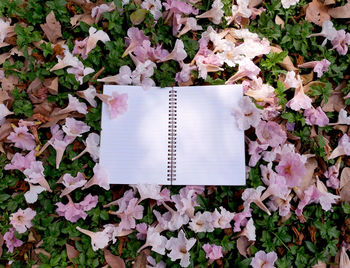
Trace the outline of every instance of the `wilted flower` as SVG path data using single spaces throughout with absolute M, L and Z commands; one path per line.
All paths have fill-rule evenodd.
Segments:
M 219 228 L 223 229 L 230 228 L 231 226 L 230 222 L 232 221 L 235 215 L 235 213 L 231 213 L 221 206 L 220 208 L 220 212 L 219 213 L 216 207 L 215 210 L 212 214 L 212 223 L 214 228 Z
M 70 193 L 76 189 L 81 187 L 85 185 L 87 181 L 86 182 L 85 178 L 82 173 L 78 172 L 77 176 L 75 177 L 68 173 L 63 176 L 62 181 L 61 183 L 66 187 L 61 193 L 60 197 L 62 197 Z
M 345 134 L 339 139 L 338 144 L 338 145 L 333 151 L 329 157 L 329 159 L 332 159 L 342 155 L 350 155 L 350 137 L 346 134 Z
M 101 249 L 105 248 L 108 244 L 110 240 L 108 235 L 107 232 L 103 231 L 97 232 L 93 232 L 85 229 L 79 228 L 81 227 L 77 226 L 76 229 L 81 232 L 89 236 L 90 236 L 91 240 L 92 249 L 95 251 L 99 249 Z
M 65 125 L 62 126 L 62 130 L 69 136 L 76 137 L 81 137 L 83 133 L 87 132 L 90 130 L 90 126 L 89 126 L 85 123 L 82 121 L 75 120 L 74 118 L 68 117 L 67 117 L 65 121 Z
M 103 43 L 107 43 L 105 42 L 110 41 L 108 34 L 101 30 L 97 30 L 96 28 L 92 27 L 90 27 L 89 30 L 89 35 L 86 48 L 86 54 L 89 54 L 91 50 L 92 50 L 95 48 L 98 41 L 102 41 Z
M 242 200 L 244 200 L 244 210 L 248 210 L 250 208 L 250 204 L 253 203 L 254 203 L 260 208 L 265 211 L 268 215 L 271 215 L 270 211 L 268 209 L 262 202 L 261 197 L 262 191 L 266 190 L 264 189 L 266 188 L 262 186 L 258 186 L 256 189 L 252 188 L 246 188 L 242 194 Z
M 29 182 L 29 187 L 30 187 L 29 191 L 27 191 L 24 195 L 25 198 L 27 203 L 32 204 L 36 202 L 38 198 L 38 195 L 42 192 L 46 190 L 44 187 L 38 185 L 34 185 L 30 183 Z
M 82 114 L 86 114 L 87 112 L 87 106 L 85 103 L 79 102 L 79 100 L 75 97 L 74 97 L 70 94 L 68 94 L 68 96 L 69 102 L 67 107 L 61 110 L 56 113 L 57 115 L 59 114 L 63 114 L 76 111 Z
M 287 139 L 287 136 L 285 131 L 283 131 L 280 125 L 273 121 L 267 121 L 269 122 L 264 121 L 260 121 L 260 122 L 256 128 L 256 134 L 259 140 L 262 144 L 267 144 L 273 148 L 284 143 Z
M 196 18 L 207 18 L 215 24 L 220 24 L 224 13 L 223 9 L 224 5 L 221 1 L 222 0 L 215 0 L 212 5 L 212 8 L 209 10 L 205 12 L 200 15 L 196 16 Z
M 331 40 L 333 47 L 332 49 L 336 49 L 337 52 L 341 55 L 346 55 L 348 51 L 348 47 L 350 44 L 350 33 L 346 33 L 345 30 L 340 30 L 336 32 L 338 33 L 337 34 L 333 40 Z
M 168 241 L 166 237 L 161 235 L 160 236 L 160 231 L 163 231 L 156 228 L 149 226 L 147 232 L 146 240 L 145 244 L 136 252 L 139 252 L 143 249 L 149 246 L 151 246 L 151 250 L 158 253 L 159 254 L 164 255 L 165 253 L 165 249 Z
M 305 122 L 309 125 L 316 125 L 322 127 L 326 126 L 329 122 L 329 120 L 327 116 L 323 111 L 321 107 L 320 106 L 316 109 L 312 107 L 304 111 L 304 115 L 306 118 Z
M 6 164 L 4 168 L 6 170 L 15 170 L 15 169 L 19 170 L 23 172 L 26 169 L 30 167 L 31 163 L 31 162 L 35 161 L 35 151 L 33 150 L 28 153 L 28 154 L 24 156 L 20 153 L 14 153 L 16 154 L 12 157 L 11 162 L 10 164 Z
M 133 27 L 128 29 L 127 34 L 126 42 L 128 46 L 126 50 L 124 52 L 122 56 L 123 57 L 127 56 L 130 53 L 138 46 L 142 45 L 142 43 L 144 40 L 148 40 L 150 39 L 146 36 L 145 35 L 143 31 L 135 27 Z
M 319 78 L 324 74 L 322 73 L 327 72 L 329 67 L 331 63 L 326 59 L 324 59 L 320 61 L 313 61 L 304 63 L 300 65 L 297 66 L 300 68 L 313 68 L 314 72 L 318 73 L 317 74 L 318 79 Z
M 76 79 L 80 84 L 81 86 L 83 83 L 83 78 L 87 75 L 93 73 L 95 70 L 89 67 L 85 68 L 82 62 L 79 61 L 76 65 L 71 67 L 67 69 L 67 73 L 74 74 Z
M 305 176 L 306 172 L 305 163 L 299 154 L 291 152 L 286 153 L 281 155 L 281 160 L 277 166 L 276 165 L 276 170 L 278 174 L 286 178 L 286 185 L 290 187 L 296 187 L 300 185 L 301 181 L 301 179 Z
M 115 212 L 113 211 L 109 214 L 116 215 L 121 218 L 121 222 L 120 222 L 119 226 L 125 230 L 127 230 L 134 229 L 136 225 L 135 219 L 142 219 L 144 207 L 142 205 L 138 205 L 138 199 L 136 198 L 132 198 L 131 200 L 126 203 L 122 206 L 119 207 L 118 211 Z
M 1 124 L 1 120 L 2 120 L 7 116 L 12 114 L 14 113 L 8 110 L 7 106 L 2 103 L 1 105 L 0 103 L 0 127 L 2 123 Z M 1 80 L 1 75 L 0 78 Z
M 96 108 L 97 106 L 97 102 L 95 101 L 96 93 L 96 89 L 93 85 L 89 85 L 89 87 L 85 90 L 81 91 L 77 91 L 77 93 L 80 97 L 85 99 L 92 107 Z
M 26 178 L 25 180 L 29 182 L 34 184 L 38 183 L 47 190 L 47 191 L 52 192 L 48 183 L 45 178 L 44 174 L 44 170 L 43 163 L 40 161 L 34 161 L 30 163 L 30 167 L 24 170 L 23 173 L 25 174 Z
M 161 13 L 162 5 L 160 0 L 143 0 L 141 4 L 141 8 L 151 11 L 149 12 L 154 16 L 154 20 L 157 20 L 162 17 L 162 11 Z

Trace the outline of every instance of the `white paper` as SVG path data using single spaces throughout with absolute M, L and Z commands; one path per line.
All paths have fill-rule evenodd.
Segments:
M 166 184 L 167 173 L 168 119 L 168 89 L 164 88 L 152 88 L 145 91 L 142 87 L 128 86 L 116 86 L 108 85 L 104 87 L 104 94 L 111 95 L 113 91 L 128 94 L 128 109 L 126 113 L 122 114 L 111 120 L 107 105 L 103 104 L 102 113 L 102 125 L 100 155 L 100 162 L 109 174 L 111 184 L 136 184 L 140 183 L 161 184 Z
M 245 185 L 245 167 L 244 132 L 238 129 L 232 111 L 243 94 L 241 85 L 223 86 L 176 87 L 178 96 L 177 115 L 177 136 L 176 179 L 172 184 L 183 185 Z M 103 104 L 100 158 L 100 162 L 110 175 L 110 184 L 171 184 L 167 181 L 168 135 L 169 88 L 153 88 L 146 90 L 137 86 L 121 86 L 105 85 L 103 94 L 112 95 L 113 91 L 128 94 L 128 111 L 114 119 L 110 118 L 107 105 Z
M 244 132 L 237 128 L 234 116 L 232 114 L 232 110 L 237 104 L 243 94 L 241 85 L 218 86 L 182 87 L 177 89 L 178 102 L 177 117 L 177 137 L 176 180 L 172 184 L 185 185 L 245 185 L 245 163 L 244 140 Z

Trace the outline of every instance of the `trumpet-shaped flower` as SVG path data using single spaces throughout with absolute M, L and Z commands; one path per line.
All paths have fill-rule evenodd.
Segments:
M 74 97 L 70 94 L 68 94 L 69 103 L 68 103 L 67 107 L 57 112 L 56 114 L 63 114 L 72 112 L 76 111 L 82 114 L 86 114 L 87 112 L 87 106 L 85 103 L 79 102 L 78 98 Z
M 56 151 L 56 169 L 58 169 L 61 161 L 63 157 L 66 147 L 74 141 L 75 137 L 68 136 L 66 135 L 65 137 L 61 139 L 56 137 L 52 140 L 49 141 L 49 142 L 53 147 Z
M 10 21 L 5 21 L 4 19 L 0 18 L 0 43 L 3 43 L 4 41 L 4 40 L 8 34 L 12 31 L 13 31 L 14 26 L 10 26 Z
M 181 267 L 185 267 L 189 266 L 190 262 L 190 255 L 189 251 L 194 245 L 196 241 L 196 239 L 194 238 L 186 239 L 184 232 L 181 229 L 180 231 L 177 238 L 175 237 L 171 237 L 166 244 L 166 248 L 171 251 L 168 253 L 168 257 L 173 261 L 180 259 L 180 265 Z
M 295 89 L 295 93 L 293 98 L 289 101 L 288 100 L 287 106 L 296 111 L 298 111 L 301 109 L 308 109 L 312 107 L 312 102 L 311 98 L 307 96 L 304 92 L 303 86 L 299 86 L 299 87 Z
M 86 182 L 85 178 L 82 173 L 78 172 L 77 176 L 75 177 L 68 173 L 63 176 L 62 180 L 62 184 L 66 187 L 61 193 L 60 197 L 62 197 L 70 193 L 76 189 L 81 187 L 85 185 L 87 181 Z
M 83 190 L 88 188 L 92 186 L 93 185 L 98 185 L 106 190 L 108 190 L 110 189 L 109 180 L 109 176 L 107 172 L 100 163 L 96 163 L 93 169 L 94 174 L 92 178 L 84 185 Z
M 92 107 L 96 108 L 97 106 L 97 102 L 95 101 L 96 93 L 96 89 L 93 85 L 89 85 L 89 87 L 85 90 L 81 91 L 77 91 L 77 93 L 80 97 L 85 99 Z
M 43 163 L 40 161 L 33 161 L 32 163 L 31 161 L 30 167 L 24 170 L 23 172 L 26 177 L 28 178 L 24 179 L 29 182 L 34 184 L 38 183 L 47 190 L 47 191 L 52 192 L 48 183 L 45 178 L 44 174 L 44 170 Z
M 281 0 L 281 1 L 283 8 L 287 9 L 291 7 L 292 6 L 297 5 L 295 4 L 299 3 L 299 0 Z
M 206 258 L 209 259 L 209 263 L 211 263 L 215 260 L 219 259 L 223 257 L 222 251 L 222 247 L 214 244 L 205 243 L 202 247 L 206 254 Z
M 253 80 L 256 79 L 260 71 L 260 68 L 253 63 L 249 58 L 244 58 L 243 60 L 239 62 L 239 68 L 237 73 L 231 77 L 230 77 L 226 83 L 233 83 L 245 77 L 247 77 Z
M 165 57 L 163 61 L 173 60 L 178 61 L 183 61 L 187 56 L 187 54 L 185 50 L 184 49 L 184 44 L 182 40 L 178 39 L 177 38 L 173 51 Z
M 79 61 L 78 64 L 67 69 L 67 73 L 74 74 L 77 81 L 81 83 L 79 84 L 82 85 L 83 83 L 83 78 L 87 75 L 93 73 L 95 70 L 89 67 L 85 68 L 82 62 Z
M 146 36 L 145 35 L 143 31 L 135 27 L 131 27 L 133 28 L 129 28 L 127 32 L 126 44 L 128 45 L 127 49 L 125 50 L 122 56 L 123 57 L 124 57 L 135 50 L 134 49 L 138 46 L 141 46 L 144 40 L 148 40 L 150 39 Z
M 89 133 L 89 134 L 85 142 L 84 143 L 86 146 L 84 150 L 78 155 L 71 160 L 73 161 L 79 158 L 86 153 L 89 153 L 92 159 L 93 159 L 96 163 L 99 157 L 99 147 L 100 137 L 98 134 L 94 133 Z
M 323 111 L 321 107 L 320 106 L 316 109 L 312 107 L 304 111 L 304 115 L 306 118 L 305 122 L 309 125 L 317 125 L 321 127 L 322 127 L 326 126 L 329 122 L 329 120 L 327 116 Z
M 62 130 L 69 136 L 74 137 L 81 137 L 83 133 L 87 132 L 90 130 L 90 126 L 89 126 L 85 123 L 82 121 L 75 120 L 74 118 L 68 117 L 67 117 L 65 121 L 65 125 L 62 126 Z
M 95 252 L 96 251 L 99 249 L 102 249 L 106 247 L 108 244 L 110 240 L 108 235 L 107 232 L 104 231 L 94 232 L 81 228 L 78 226 L 77 225 L 76 229 L 81 232 L 87 235 L 91 238 L 91 242 L 92 248 Z
M 348 51 L 348 47 L 350 44 L 350 33 L 346 33 L 345 30 L 338 30 L 337 33 L 336 37 L 332 40 L 331 41 L 333 48 L 331 49 L 336 49 L 337 52 L 341 55 L 346 55 Z
M 15 230 L 14 228 L 10 228 L 3 236 L 4 240 L 9 252 L 12 253 L 14 250 L 14 248 L 19 247 L 23 244 L 23 241 L 20 240 L 15 237 Z
M 14 143 L 15 143 L 14 146 L 21 149 L 26 150 L 32 150 L 35 148 L 36 144 L 35 140 L 34 135 L 28 132 L 28 128 L 26 126 L 23 126 L 19 127 L 15 127 L 13 132 L 11 132 L 7 139 Z
M 265 211 L 268 215 L 272 215 L 271 214 L 267 207 L 263 204 L 261 196 L 263 191 L 265 190 L 265 187 L 261 186 L 258 186 L 256 189 L 252 188 L 246 188 L 242 194 L 242 199 L 244 202 L 244 210 L 248 210 L 250 208 L 250 204 L 253 203 L 254 203 L 260 208 Z
M 126 113 L 128 106 L 128 94 L 126 93 L 119 94 L 119 93 L 115 91 L 111 94 L 113 95 L 108 99 L 108 106 L 110 114 L 110 116 L 112 119 L 117 117 L 125 113 Z
M 108 34 L 101 30 L 97 30 L 96 28 L 92 27 L 90 27 L 89 30 L 89 35 L 86 48 L 86 54 L 88 54 L 95 48 L 98 41 L 103 41 L 101 42 L 105 43 L 108 41 L 110 41 Z
M 179 38 L 183 35 L 190 31 L 195 31 L 202 30 L 202 26 L 198 25 L 196 19 L 192 17 L 188 17 L 183 19 L 185 23 L 184 27 L 182 29 L 177 36 Z
M 248 96 L 245 96 L 240 99 L 238 103 L 238 107 L 234 108 L 233 111 L 233 115 L 235 116 L 238 127 L 242 130 L 246 130 L 250 128 L 251 126 L 256 127 L 259 123 L 261 119 L 261 110 L 258 109 Z
M 33 150 L 34 151 L 30 151 L 27 155 L 24 156 L 20 153 L 15 153 L 15 154 L 11 160 L 11 162 L 10 164 L 6 164 L 4 168 L 6 170 L 19 170 L 23 172 L 25 169 L 30 168 L 31 162 L 35 161 L 35 156 L 36 152 Z
M 198 18 L 207 18 L 212 22 L 215 24 L 220 24 L 222 20 L 224 13 L 223 9 L 224 5 L 221 1 L 222 0 L 215 0 L 212 5 L 212 8 L 206 12 L 205 12 L 202 14 L 195 17 Z
M 332 159 L 342 155 L 350 155 L 350 137 L 346 134 L 345 134 L 339 139 L 338 144 L 338 145 L 333 151 L 329 157 L 329 159 Z
M 88 40 L 88 37 L 84 39 L 79 41 L 80 40 L 75 40 L 74 47 L 72 53 L 74 55 L 80 54 L 83 60 L 84 60 L 88 57 L 86 49 L 87 44 Z
M 265 253 L 265 252 L 261 250 L 256 253 L 251 262 L 251 266 L 254 268 L 275 268 L 274 264 L 277 259 L 277 254 L 274 252 Z
M 27 203 L 32 204 L 36 202 L 38 198 L 38 195 L 42 192 L 46 190 L 44 187 L 38 185 L 34 185 L 30 183 L 29 182 L 30 189 L 24 195 L 25 198 Z
M 283 131 L 280 125 L 273 121 L 267 121 L 269 122 L 264 121 L 260 121 L 260 122 L 256 128 L 256 134 L 259 140 L 262 144 L 267 144 L 273 148 L 286 142 L 287 136 L 285 131 Z
M 306 172 L 305 163 L 299 154 L 291 152 L 290 153 L 286 153 L 281 156 L 281 160 L 277 166 L 276 165 L 276 170 L 278 174 L 286 178 L 286 185 L 290 187 L 296 187 L 300 185 L 301 181 L 301 179 L 305 176 Z
M 9 111 L 6 105 L 2 104 L 0 104 L 0 127 L 2 123 L 2 121 L 5 117 L 9 115 L 14 114 L 13 112 Z M 0 74 L 0 78 L 1 80 L 1 76 Z
M 322 46 L 323 46 L 326 44 L 327 40 L 331 40 L 330 41 L 334 40 L 337 36 L 338 35 L 337 30 L 333 27 L 333 23 L 331 21 L 327 20 L 328 21 L 324 21 L 322 25 L 322 30 L 320 33 L 314 34 L 309 35 L 309 37 L 317 36 L 321 36 L 327 38 L 323 41 Z
M 20 209 L 19 208 L 17 212 L 11 214 L 10 217 L 10 223 L 15 229 L 18 233 L 22 233 L 27 232 L 25 231 L 33 226 L 33 225 L 31 221 L 36 215 L 36 211 L 35 211 L 30 208 L 26 208 L 25 210 Z
M 139 252 L 143 249 L 149 246 L 151 246 L 151 250 L 158 253 L 159 254 L 164 255 L 165 253 L 165 249 L 168 241 L 166 237 L 161 235 L 160 234 L 160 230 L 156 228 L 150 226 L 147 231 L 146 240 L 145 244 L 137 251 Z
M 160 0 L 144 0 L 146 1 L 142 1 L 141 8 L 145 9 L 150 11 L 150 12 L 153 16 L 154 20 L 158 21 L 157 20 L 162 17 L 162 11 L 161 13 L 162 5 L 162 4 Z
M 138 199 L 136 198 L 132 198 L 126 205 L 125 203 L 125 207 L 119 207 L 118 211 L 114 212 L 110 212 L 111 214 L 116 215 L 121 218 L 121 222 L 120 222 L 119 226 L 125 230 L 127 230 L 134 229 L 136 225 L 135 220 L 136 219 L 142 219 L 144 207 L 142 205 L 138 205 Z
M 221 206 L 220 208 L 220 212 L 219 213 L 216 207 L 215 210 L 212 214 L 212 223 L 214 228 L 220 228 L 222 229 L 231 228 L 231 224 L 230 223 L 233 219 L 235 215 L 235 213 L 231 213 Z
M 320 61 L 312 61 L 304 63 L 300 65 L 297 66 L 300 68 L 313 68 L 314 72 L 318 73 L 317 74 L 318 79 L 319 78 L 324 74 L 322 73 L 327 72 L 329 67 L 331 63 L 328 60 L 324 59 Z
M 194 231 L 195 233 L 200 232 L 210 232 L 214 231 L 214 228 L 212 222 L 212 217 L 211 213 L 206 211 L 207 212 L 200 213 L 202 212 L 197 212 L 194 217 L 193 217 L 189 223 L 189 225 L 190 229 Z

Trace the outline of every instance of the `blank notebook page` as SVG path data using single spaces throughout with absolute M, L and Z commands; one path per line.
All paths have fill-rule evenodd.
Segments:
M 120 94 L 128 93 L 128 108 L 126 112 L 111 120 L 107 105 L 103 104 L 102 115 L 102 123 L 100 155 L 100 162 L 109 174 L 111 184 L 135 184 L 139 183 L 162 184 L 168 184 L 167 180 L 168 132 L 168 88 L 152 88 L 145 91 L 142 87 L 130 86 L 119 86 L 105 85 L 103 93 L 111 96 L 114 90 Z
M 183 185 L 244 185 L 245 181 L 244 132 L 238 129 L 232 111 L 243 94 L 241 85 L 217 86 L 183 87 L 177 88 L 177 146 L 176 169 L 176 179 L 172 184 Z

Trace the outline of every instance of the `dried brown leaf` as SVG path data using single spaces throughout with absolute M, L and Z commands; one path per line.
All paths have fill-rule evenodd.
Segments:
M 306 171 L 306 175 L 302 178 L 300 187 L 298 187 L 298 191 L 299 190 L 303 193 L 305 189 L 314 183 L 315 181 L 314 175 L 314 171 L 318 165 L 318 163 L 315 158 L 311 157 L 312 158 L 308 158 L 306 163 L 305 165 Z
M 283 30 L 284 28 L 285 23 L 283 19 L 277 15 L 276 15 L 275 19 L 275 23 L 278 25 L 282 25 L 281 26 Z
M 280 62 L 279 64 L 280 66 L 288 71 L 294 71 L 298 70 L 294 65 L 289 56 L 286 56 L 281 64 Z M 279 46 L 275 45 L 274 46 L 270 46 L 271 50 L 271 52 L 277 53 L 281 53 L 283 51 Z
M 264 1 L 262 0 L 249 0 L 249 8 L 255 7 L 259 5 Z
M 56 78 L 51 78 L 45 79 L 44 84 L 44 86 L 48 88 L 49 92 L 54 95 L 57 95 L 58 91 L 58 77 L 54 77 Z
M 296 241 L 294 243 L 297 245 L 301 245 L 304 239 L 304 234 L 298 230 L 295 226 L 290 227 L 292 228 L 292 230 L 294 233 L 296 237 Z
M 329 15 L 334 18 L 350 18 L 350 2 L 349 2 L 343 6 L 329 9 L 328 12 Z
M 34 252 L 39 255 L 39 253 L 40 253 L 48 257 L 49 258 L 51 258 L 51 254 L 44 250 L 45 249 L 40 248 L 36 248 L 35 250 L 34 248 Z
M 147 266 L 147 256 L 145 252 L 143 251 L 141 251 L 140 255 L 137 256 L 133 265 L 133 268 L 146 268 Z
M 112 268 L 125 268 L 125 264 L 123 259 L 122 259 L 118 256 L 113 255 L 109 250 L 105 249 L 104 250 L 104 256 L 106 261 L 109 265 Z
M 81 253 L 72 246 L 67 243 L 66 244 L 66 250 L 68 259 L 73 263 L 73 259 L 79 256 L 80 254 Z
M 338 112 L 342 109 L 346 107 L 343 97 L 343 95 L 339 92 L 333 92 L 329 98 L 327 103 L 326 104 L 323 100 L 321 103 L 321 107 L 324 112 L 332 112 L 336 111 Z
M 314 74 L 313 70 L 311 73 L 307 74 L 300 75 L 301 78 L 303 82 L 303 85 L 310 83 L 313 79 Z
M 46 35 L 49 41 L 54 44 L 55 43 L 56 43 L 58 38 L 62 37 L 61 26 L 59 22 L 56 19 L 53 11 L 52 11 L 47 15 L 46 19 L 46 23 L 44 24 L 39 24 Z
M 329 20 L 330 20 L 330 16 L 328 13 L 328 7 L 326 6 L 322 3 L 317 0 L 314 0 L 310 3 L 309 3 L 306 9 L 306 15 L 305 19 L 310 22 L 314 23 L 317 25 L 322 26 L 323 22 Z
M 329 5 L 334 4 L 337 2 L 334 0 L 325 0 L 324 3 L 324 5 Z
M 341 174 L 340 181 L 340 188 L 342 188 L 347 184 L 350 182 L 350 169 L 349 167 L 345 167 L 342 172 Z
M 6 140 L 4 139 L 11 133 L 13 129 L 12 130 L 11 123 L 15 120 L 13 119 L 7 118 L 2 124 L 0 128 L 0 141 Z
M 240 254 L 245 257 L 247 258 L 248 250 L 248 249 L 252 244 L 253 243 L 249 241 L 247 237 L 243 236 L 240 236 L 237 240 L 237 248 Z

